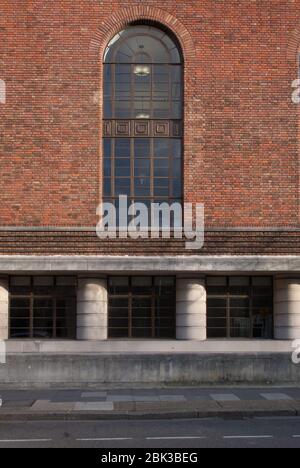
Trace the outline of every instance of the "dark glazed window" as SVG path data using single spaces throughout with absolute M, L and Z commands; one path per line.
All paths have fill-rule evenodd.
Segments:
M 175 338 L 175 278 L 171 277 L 111 277 L 109 280 L 109 308 L 108 310 L 109 322 L 108 334 L 110 338 Z
M 106 201 L 115 201 L 121 195 L 127 195 L 130 202 L 181 202 L 182 196 L 182 105 L 183 101 L 182 84 L 182 62 L 180 50 L 175 40 L 164 31 L 151 26 L 130 26 L 115 36 L 108 45 L 104 57 L 103 146 L 103 196 Z
M 237 277 L 207 277 L 207 332 L 208 338 L 262 338 L 269 339 L 273 337 L 273 283 L 271 277 L 250 277 L 241 276 Z
M 38 277 L 23 276 L 10 277 L 10 338 L 36 338 L 43 339 L 60 338 L 71 339 L 75 338 L 76 316 L 76 278 L 72 277 L 60 277 L 42 276 Z

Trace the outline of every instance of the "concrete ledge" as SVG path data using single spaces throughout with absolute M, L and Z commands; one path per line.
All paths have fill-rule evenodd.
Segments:
M 0 271 L 7 274 L 15 272 L 86 272 L 113 273 L 120 272 L 124 273 L 133 271 L 150 273 L 161 272 L 192 272 L 196 273 L 201 272 L 225 273 L 236 272 L 278 272 L 296 272 L 300 273 L 300 256 L 180 256 L 159 256 L 161 257 L 140 256 L 32 256 L 13 255 L 9 256 L 0 256 Z
M 170 354 L 148 354 L 138 355 L 137 354 L 96 354 L 83 355 L 79 354 L 67 355 L 54 354 L 50 355 L 42 354 L 27 354 L 7 355 L 7 361 L 5 365 L 0 365 L 0 386 L 4 388 L 10 386 L 15 388 L 52 387 L 66 387 L 71 388 L 94 386 L 100 384 L 155 384 L 179 385 L 208 384 L 212 385 L 241 383 L 246 384 L 293 383 L 300 384 L 300 365 L 293 364 L 291 360 L 291 354 L 272 354 L 268 353 L 244 354 Z
M 245 406 L 243 410 L 231 409 L 223 410 L 220 408 L 213 410 L 184 410 L 170 411 L 166 410 L 157 412 L 153 411 L 145 412 L 98 412 L 76 412 L 72 411 L 66 412 L 37 412 L 33 413 L 28 411 L 0 411 L 0 421 L 35 421 L 46 420 L 51 421 L 55 420 L 84 421 L 113 420 L 143 420 L 154 419 L 158 420 L 163 419 L 189 419 L 218 418 L 235 419 L 265 417 L 300 417 L 300 412 L 289 407 L 278 409 L 273 408 L 257 409 L 249 409 Z
M 7 354 L 22 354 L 26 353 L 33 354 L 95 354 L 99 353 L 118 354 L 122 353 L 138 355 L 141 354 L 155 354 L 168 353 L 187 354 L 191 353 L 200 354 L 218 354 L 222 353 L 226 354 L 267 353 L 291 353 L 295 350 L 292 345 L 294 341 L 288 340 L 280 340 L 218 339 L 209 339 L 204 341 L 194 340 L 130 340 L 119 339 L 113 340 L 92 341 L 64 340 L 42 340 L 10 339 L 5 342 Z

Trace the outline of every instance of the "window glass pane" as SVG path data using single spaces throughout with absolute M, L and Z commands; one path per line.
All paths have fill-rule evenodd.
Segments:
M 111 157 L 111 151 L 112 139 L 108 138 L 104 138 L 103 141 L 103 153 L 105 158 L 107 158 Z
M 128 293 L 129 283 L 129 278 L 127 277 L 115 277 L 109 279 L 109 293 L 112 294 L 126 294 Z
M 181 119 L 182 115 L 182 105 L 181 101 L 173 101 L 171 107 L 171 118 L 176 119 Z
M 145 178 L 139 177 L 140 178 L 135 178 L 134 183 L 134 194 L 137 196 L 150 196 L 150 180 L 149 178 Z
M 182 163 L 181 159 L 177 158 L 173 160 L 173 177 L 177 178 L 182 177 Z
M 29 294 L 31 289 L 31 277 L 29 276 L 12 276 L 10 279 L 10 292 L 14 294 Z
M 36 276 L 27 278 L 32 285 L 27 290 L 28 297 L 22 297 L 17 295 L 25 294 L 24 290 L 19 292 L 15 288 L 24 288 L 24 286 L 11 287 L 10 294 L 10 337 L 19 338 L 25 337 L 44 338 L 52 338 L 56 337 L 67 338 L 74 338 L 75 334 L 76 308 L 76 277 L 69 277 Z M 56 327 L 54 319 L 56 316 Z
M 126 277 L 122 278 L 110 278 L 108 282 L 109 286 L 109 336 L 112 338 L 120 336 L 124 336 L 136 338 L 141 337 L 147 338 L 160 337 L 174 337 L 175 331 L 175 278 L 171 277 L 162 277 L 136 276 L 130 278 Z M 124 296 L 117 296 L 115 286 L 123 288 L 123 292 Z M 127 332 L 127 335 L 121 335 L 114 330 L 121 329 Z
M 266 296 L 267 297 L 261 296 L 263 297 L 254 297 L 252 302 L 254 308 L 263 309 L 272 307 L 273 299 L 272 297 Z
M 250 278 L 248 277 L 229 277 L 229 285 L 232 286 L 249 286 L 250 282 Z
M 207 331 L 207 337 L 210 338 L 226 338 L 227 336 L 227 332 L 226 328 L 208 328 Z
M 131 184 L 130 178 L 116 178 L 115 181 L 115 196 L 124 195 L 130 196 L 130 186 L 131 188 L 130 182 Z
M 222 308 L 218 307 L 214 308 L 215 307 L 209 307 L 207 311 L 208 318 L 222 318 L 226 317 L 226 308 Z
M 168 158 L 170 153 L 170 140 L 166 138 L 155 138 L 154 141 L 154 157 L 159 158 Z
M 173 179 L 172 184 L 172 196 L 175 197 L 179 197 L 183 194 L 182 193 L 181 179 L 177 178 L 178 179 Z
M 125 101 L 115 101 L 115 118 L 120 119 L 127 119 L 131 118 L 131 102 L 127 100 L 128 101 L 123 100 Z
M 210 309 L 210 307 L 217 308 L 215 307 L 225 308 L 226 306 L 227 301 L 226 298 L 218 298 L 208 297 L 207 302 L 207 304 Z
M 104 65 L 104 98 L 107 99 L 111 99 L 112 93 L 112 69 L 111 65 Z
M 104 165 L 103 163 L 104 169 L 104 177 L 111 177 L 112 173 L 111 172 L 111 159 L 109 158 L 104 158 Z
M 245 298 L 230 298 L 230 307 L 233 308 L 240 307 L 244 307 L 249 308 L 249 298 L 247 297 Z
M 270 277 L 261 279 L 256 278 L 252 278 L 244 276 L 224 278 L 212 277 L 207 278 L 207 292 L 208 296 L 207 303 L 208 337 L 216 337 L 215 326 L 211 319 L 227 318 L 226 322 L 230 329 L 230 337 L 237 338 L 272 338 L 273 332 L 273 311 L 272 280 Z M 223 286 L 217 285 L 223 283 Z
M 106 196 L 111 196 L 112 192 L 111 187 L 111 178 L 109 178 L 105 177 L 104 180 L 103 191 L 103 195 Z
M 31 282 L 31 277 L 29 276 L 12 276 L 10 279 L 10 284 L 13 286 L 29 286 Z
M 17 330 L 18 329 L 28 329 L 29 331 L 30 323 L 30 319 L 28 318 L 23 317 L 13 318 L 11 316 L 10 325 L 11 329 L 15 329 L 15 333 Z M 10 334 L 11 336 L 11 333 Z
M 150 156 L 150 139 L 146 138 L 138 138 L 134 139 L 134 156 L 137 158 L 149 158 Z
M 110 337 L 111 338 L 127 338 L 128 336 L 128 328 L 114 328 L 110 327 L 110 333 L 109 331 Z
M 154 162 L 154 176 L 157 177 L 169 177 L 170 174 L 169 173 L 170 169 L 169 164 L 169 159 L 165 158 L 161 158 L 163 159 L 155 159 Z
M 115 98 L 116 100 L 127 101 L 129 102 L 131 98 L 131 67 L 128 65 L 116 65 L 115 68 Z
M 153 118 L 162 119 L 174 118 L 178 118 L 178 117 L 174 115 L 170 115 L 170 107 L 169 102 L 161 101 L 154 101 L 153 104 Z
M 142 100 L 146 100 L 150 101 L 151 95 L 151 76 L 150 74 L 146 76 L 142 76 L 134 75 L 134 99 L 137 101 Z
M 103 110 L 104 114 L 104 118 L 107 119 L 111 119 L 112 117 L 112 101 L 109 99 L 104 99 L 104 108 Z
M 149 119 L 151 116 L 150 105 L 150 101 L 146 100 L 138 99 L 140 100 L 135 100 L 133 103 L 133 118 L 138 119 Z
M 30 338 L 30 329 L 26 327 L 27 328 L 12 327 L 10 330 L 10 338 Z
M 152 285 L 152 278 L 150 277 L 132 277 L 131 282 L 132 285 L 135 286 L 148 286 L 148 287 Z
M 135 294 L 147 295 L 151 295 L 152 287 L 151 278 L 147 279 L 141 280 L 136 279 L 132 284 L 132 293 Z M 151 298 L 143 299 L 138 298 L 133 298 L 133 306 L 136 307 L 151 307 Z
M 272 278 L 270 277 L 252 277 L 252 285 L 255 286 L 261 286 L 272 287 Z
M 54 282 L 54 278 L 52 277 L 45 277 L 42 276 L 38 277 L 34 277 L 33 280 L 33 285 L 36 286 L 53 286 Z
M 151 338 L 152 334 L 151 333 L 151 328 L 133 328 L 132 331 L 132 337 L 135 338 Z
M 155 291 L 159 296 L 166 295 L 172 295 L 175 297 L 175 287 L 176 280 L 172 277 L 155 277 L 154 280 L 155 287 Z
M 118 158 L 122 158 L 122 157 L 126 158 L 130 158 L 130 139 L 128 138 L 116 138 L 115 141 L 115 157 Z
M 144 159 L 140 158 L 142 159 L 135 159 L 134 164 L 134 169 L 135 167 L 134 173 L 135 177 L 139 177 L 146 178 L 150 177 L 150 159 Z
M 59 276 L 56 278 L 56 282 L 57 286 L 76 286 L 77 284 L 77 278 L 74 276 Z
M 144 64 L 149 62 L 158 63 L 180 63 L 181 60 L 178 48 L 172 39 L 162 31 L 154 27 L 144 26 L 130 26 L 130 27 L 119 33 L 112 39 L 107 48 L 104 55 L 106 63 L 120 62 L 127 63 L 131 63 L 135 60 L 136 62 L 142 60 Z
M 116 158 L 115 161 L 115 176 L 118 177 L 130 176 L 131 172 L 131 163 L 129 158 Z
M 250 319 L 244 318 L 234 318 L 230 320 L 230 336 L 234 338 L 249 338 L 250 336 L 251 330 L 251 326 Z
M 207 321 L 207 326 L 211 328 L 226 328 L 226 318 L 213 318 L 209 317 Z
M 272 338 L 273 332 L 273 319 L 271 309 L 270 310 L 264 309 L 259 310 L 261 311 L 255 311 L 254 309 L 253 318 L 253 337 L 256 338 L 263 338 L 268 339 Z
M 227 278 L 225 277 L 208 277 L 207 280 L 207 285 L 210 286 L 226 286 L 227 284 Z

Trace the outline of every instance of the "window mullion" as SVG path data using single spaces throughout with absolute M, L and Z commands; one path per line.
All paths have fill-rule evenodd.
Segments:
M 252 338 L 253 338 L 253 291 L 252 282 L 252 278 L 250 278 L 249 295 L 249 320 L 250 324 L 249 337 Z
M 227 289 L 226 293 L 227 297 L 226 304 L 226 314 L 227 338 L 229 338 L 231 337 L 230 332 L 230 300 L 229 283 L 229 278 L 227 278 Z
M 34 296 L 33 291 L 31 291 L 30 296 L 30 321 L 29 325 L 30 333 L 29 332 L 30 338 L 33 338 L 33 333 L 34 319 L 33 315 L 34 311 Z
M 155 292 L 154 277 L 152 277 L 151 297 L 151 337 L 154 338 L 155 338 L 155 299 L 156 299 Z
M 129 278 L 129 295 L 128 299 L 129 301 L 128 318 L 128 337 L 131 338 L 132 338 L 132 293 L 131 278 Z

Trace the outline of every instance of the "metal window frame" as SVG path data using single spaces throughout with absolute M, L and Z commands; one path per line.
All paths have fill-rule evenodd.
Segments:
M 34 334 L 34 310 L 35 306 L 34 301 L 37 299 L 51 299 L 52 318 L 52 336 L 45 338 L 37 338 L 40 340 L 50 340 L 54 339 L 63 340 L 67 339 L 72 340 L 76 338 L 76 305 L 75 308 L 74 315 L 71 317 L 72 329 L 69 337 L 57 337 L 57 333 L 58 329 L 56 325 L 57 323 L 57 299 L 66 298 L 74 299 L 76 304 L 76 295 L 67 295 L 67 296 L 59 294 L 57 288 L 57 280 L 58 276 L 46 275 L 45 276 L 53 278 L 53 285 L 48 287 L 54 291 L 50 294 L 35 293 L 34 288 L 39 286 L 34 286 L 34 278 L 38 277 L 38 275 L 29 275 L 30 283 L 28 287 L 30 290 L 27 294 L 23 293 L 18 294 L 16 293 L 11 293 L 11 280 L 12 276 L 9 277 L 9 339 L 18 339 L 11 336 L 11 319 L 12 321 L 11 312 L 11 299 L 29 299 L 29 328 L 28 326 L 29 335 L 26 339 L 35 339 Z M 76 282 L 72 288 L 77 288 L 77 278 L 73 275 L 72 278 L 76 278 Z M 62 275 L 65 277 L 69 275 Z M 20 276 L 26 276 L 25 274 Z
M 148 294 L 134 294 L 132 290 L 133 287 L 132 282 L 132 278 L 139 277 L 134 275 L 124 275 L 120 276 L 112 275 L 108 277 L 108 285 L 111 278 L 128 278 L 128 293 L 120 294 L 111 294 L 108 286 L 108 335 L 109 339 L 118 339 L 118 338 L 110 336 L 110 329 L 125 329 L 125 327 L 109 327 L 110 311 L 110 298 L 128 298 L 128 311 L 127 322 L 128 324 L 126 328 L 128 331 L 127 336 L 121 338 L 136 339 L 144 339 L 148 340 L 159 339 L 167 339 L 165 338 L 161 338 L 156 336 L 157 329 L 163 329 L 172 330 L 173 333 L 170 339 L 175 339 L 176 333 L 176 277 L 172 275 L 166 276 L 173 279 L 174 283 L 173 285 L 174 291 L 172 295 L 174 311 L 172 317 L 163 317 L 165 318 L 174 320 L 170 327 L 156 327 L 156 310 L 155 301 L 160 296 L 155 293 L 155 279 L 164 276 L 143 275 L 139 276 L 142 278 L 144 277 L 151 278 L 151 292 Z M 133 329 L 138 328 L 145 329 L 145 327 L 133 327 L 132 325 L 133 315 L 132 317 L 133 301 L 134 298 L 149 298 L 151 301 L 151 325 L 150 329 L 151 335 L 150 337 L 133 337 Z
M 248 295 L 234 295 L 229 291 L 230 285 L 230 278 L 239 277 L 244 275 L 220 275 L 220 277 L 226 278 L 226 285 L 222 287 L 226 288 L 226 294 L 207 294 L 207 298 L 221 298 L 226 300 L 226 336 L 220 338 L 232 339 L 236 338 L 245 339 L 252 339 L 254 338 L 253 334 L 254 330 L 253 323 L 253 319 L 254 315 L 253 310 L 254 309 L 253 302 L 254 294 L 253 289 L 254 287 L 253 282 L 253 278 L 258 278 L 267 277 L 271 279 L 271 284 L 270 289 L 272 292 L 272 294 L 261 297 L 272 297 L 272 305 L 273 303 L 273 277 L 270 275 L 260 275 L 256 276 L 246 275 L 244 276 L 250 279 L 248 289 Z M 231 336 L 231 312 L 230 299 L 233 298 L 246 298 L 246 296 L 249 300 L 249 310 L 250 330 L 249 336 L 245 337 L 242 336 L 240 337 Z M 274 339 L 274 310 L 273 305 L 271 309 L 272 315 L 272 335 L 268 339 Z M 224 327 L 208 327 L 207 325 L 207 330 L 211 329 L 222 328 Z M 208 319 L 208 308 L 207 306 L 207 321 Z M 209 339 L 213 339 L 213 337 L 209 337 Z M 206 281 L 207 284 L 207 278 Z
M 153 202 L 162 200 L 169 203 L 177 201 L 182 203 L 184 187 L 183 144 L 183 136 L 162 136 L 155 134 L 153 122 L 161 120 L 167 122 L 170 127 L 173 120 L 178 120 L 182 128 L 183 120 L 184 94 L 183 78 L 184 73 L 182 53 L 179 46 L 175 40 L 174 45 L 178 50 L 180 58 L 180 63 L 157 63 L 153 60 L 146 63 L 140 64 L 150 66 L 149 102 L 150 106 L 150 118 L 148 119 L 150 132 L 146 136 L 112 135 L 109 137 L 103 135 L 102 140 L 102 155 L 105 138 L 110 138 L 112 142 L 111 147 L 111 176 L 107 178 L 110 182 L 110 195 L 102 195 L 105 201 L 115 201 L 119 198 L 116 195 L 115 156 L 115 142 L 116 138 L 130 138 L 130 177 L 124 177 L 124 179 L 130 178 L 130 195 L 128 198 L 132 204 L 135 200 L 148 200 L 153 203 Z M 130 121 L 142 122 L 142 119 L 137 119 L 133 112 L 136 93 L 135 82 L 135 76 L 133 72 L 133 68 L 140 63 L 128 63 L 116 62 L 114 54 L 113 60 L 108 62 L 104 60 L 103 67 L 103 104 L 104 102 L 104 90 L 106 83 L 105 67 L 109 65 L 111 72 L 111 94 L 110 98 L 111 106 L 111 118 L 106 118 L 104 108 L 102 117 L 103 121 L 110 122 L 113 129 L 115 120 L 119 120 L 126 123 L 130 127 Z M 169 175 L 161 178 L 168 178 L 168 194 L 164 196 L 154 195 L 154 146 L 153 139 L 155 138 L 178 139 L 181 143 L 181 188 L 179 196 L 173 195 L 173 158 L 169 151 Z M 134 171 L 134 140 L 137 138 L 150 138 L 150 175 L 149 179 L 150 189 L 150 194 L 145 196 L 136 195 Z M 155 66 L 164 66 L 168 68 L 168 102 L 169 113 L 168 117 L 154 118 L 153 112 L 154 98 L 154 85 L 155 81 L 154 76 Z M 116 103 L 122 99 L 116 99 L 116 65 L 122 65 L 130 67 L 130 93 L 129 97 L 130 107 L 130 118 L 116 117 Z M 180 71 L 179 83 L 180 89 L 179 99 L 172 99 L 172 69 L 175 65 Z M 180 113 L 180 118 L 174 119 L 172 116 L 172 106 L 173 102 L 179 102 L 181 106 Z M 145 24 L 145 33 L 151 37 L 151 32 L 148 31 L 148 25 Z M 106 180 L 103 173 L 102 177 L 103 187 Z M 118 42 L 122 41 L 122 37 L 119 37 Z M 169 37 L 169 34 L 163 33 Z

